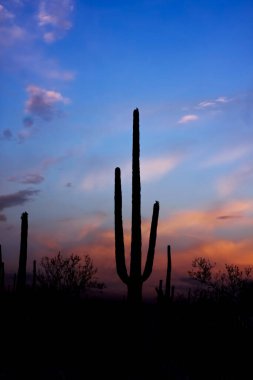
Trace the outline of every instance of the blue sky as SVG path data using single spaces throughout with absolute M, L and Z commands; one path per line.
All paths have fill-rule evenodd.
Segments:
M 131 159 L 132 113 L 137 106 L 140 112 L 143 239 L 143 263 L 145 258 L 152 208 L 155 199 L 160 202 L 160 214 L 154 272 L 144 288 L 151 293 L 166 271 L 166 245 L 172 244 L 173 282 L 181 284 L 195 256 L 203 255 L 218 262 L 245 265 L 253 264 L 253 199 L 252 195 L 253 175 L 252 109 L 253 93 L 253 3 L 245 0 L 230 1 L 216 0 L 196 1 L 156 0 L 135 1 L 13 0 L 0 0 L 0 160 L 0 241 L 7 270 L 15 271 L 18 263 L 20 220 L 21 213 L 26 210 L 29 215 L 29 233 L 28 264 L 44 255 L 55 255 L 59 250 L 64 254 L 75 253 L 82 254 L 89 253 L 98 267 L 98 273 L 111 290 L 118 289 L 124 293 L 124 288 L 115 274 L 113 216 L 114 168 L 120 165 L 122 172 L 124 228 L 128 244 L 131 209 Z

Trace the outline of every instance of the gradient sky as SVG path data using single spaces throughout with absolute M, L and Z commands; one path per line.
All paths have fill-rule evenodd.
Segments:
M 166 248 L 169 243 L 172 247 L 173 283 L 187 286 L 187 271 L 195 257 L 204 256 L 221 264 L 253 265 L 253 132 L 253 5 L 252 0 L 135 0 L 128 1 L 103 0 L 0 0 L 0 241 L 7 272 L 17 271 L 20 237 L 20 215 L 26 210 L 29 216 L 28 271 L 32 266 L 32 261 L 46 255 L 65 254 L 90 254 L 98 270 L 98 277 L 107 284 L 107 291 L 125 294 L 126 290 L 115 272 L 114 246 L 114 170 L 118 165 L 122 171 L 123 211 L 127 259 L 129 264 L 129 239 L 131 208 L 131 172 L 132 116 L 134 108 L 138 107 L 140 114 L 143 256 L 144 265 L 153 204 L 157 199 L 160 203 L 160 213 L 154 269 L 150 279 L 144 285 L 144 294 L 155 294 L 154 288 L 160 279 L 164 279 L 166 270 Z

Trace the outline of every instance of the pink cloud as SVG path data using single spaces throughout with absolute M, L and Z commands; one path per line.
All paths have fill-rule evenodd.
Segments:
M 218 193 L 222 196 L 227 196 L 231 194 L 236 191 L 238 187 L 241 187 L 250 181 L 253 177 L 253 168 L 250 166 L 244 166 L 242 167 L 236 171 L 224 177 L 223 177 L 218 181 L 217 186 Z
M 55 108 L 55 104 L 60 103 L 67 104 L 71 101 L 67 98 L 63 97 L 61 93 L 51 90 L 47 90 L 33 85 L 27 86 L 27 90 L 29 97 L 26 102 L 25 109 L 26 112 L 39 117 L 47 121 L 51 120 L 55 116 L 57 115 L 57 109 Z
M 72 26 L 71 17 L 74 7 L 74 0 L 45 0 L 40 2 L 39 6 L 38 19 L 38 23 L 39 27 L 43 29 L 43 38 L 46 43 L 51 43 L 64 36 L 64 35 Z
M 183 124 L 198 120 L 199 118 L 200 117 L 194 114 L 189 114 L 187 115 L 186 115 L 180 118 L 178 122 L 179 124 Z

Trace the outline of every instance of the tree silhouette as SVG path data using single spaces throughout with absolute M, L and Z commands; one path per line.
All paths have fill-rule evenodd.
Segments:
M 217 263 L 212 262 L 208 259 L 203 257 L 196 257 L 192 262 L 192 269 L 188 273 L 190 277 L 198 282 L 202 285 L 202 295 L 210 296 L 214 296 L 217 298 L 224 297 L 228 297 L 232 300 L 237 301 L 247 292 L 248 293 L 252 287 L 253 283 L 252 278 L 253 267 L 250 266 L 246 267 L 242 270 L 237 265 L 231 264 L 225 264 L 225 270 L 223 271 L 220 270 L 214 273 L 214 269 Z
M 97 272 L 97 268 L 95 267 L 91 258 L 89 255 L 85 255 L 83 261 L 79 255 L 72 254 L 68 257 L 64 257 L 60 252 L 56 256 L 52 257 L 45 256 L 41 259 L 40 268 L 37 274 L 37 282 L 39 286 L 53 290 L 61 291 L 65 291 L 73 293 L 79 293 L 80 291 L 84 291 L 89 288 L 97 288 L 101 289 L 105 286 L 102 282 L 98 282 L 95 276 Z

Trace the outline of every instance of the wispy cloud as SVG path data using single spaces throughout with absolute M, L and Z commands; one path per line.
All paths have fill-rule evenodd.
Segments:
M 176 234 L 181 236 L 185 234 L 201 238 L 205 237 L 216 230 L 219 231 L 222 227 L 224 228 L 233 223 L 239 223 L 242 225 L 252 225 L 253 199 L 247 199 L 245 200 L 235 200 L 218 205 L 215 205 L 206 209 L 195 209 L 179 211 L 159 222 L 159 232 L 161 235 Z
M 53 90 L 47 90 L 37 86 L 31 85 L 27 87 L 27 90 L 29 97 L 25 105 L 25 111 L 30 114 L 39 117 L 44 120 L 49 121 L 59 114 L 55 105 L 58 103 L 69 104 L 70 100 L 62 95 L 61 93 Z
M 17 42 L 19 42 L 24 39 L 27 38 L 27 34 L 25 28 L 21 27 L 18 23 L 15 16 L 15 13 L 2 4 L 0 4 L 0 46 L 3 48 L 7 48 L 12 46 Z M 8 3 L 7 5 L 9 6 L 12 4 Z
M 61 69 L 59 63 L 54 59 L 48 59 L 46 52 L 36 47 L 36 41 L 42 38 L 45 42 L 50 43 L 64 37 L 70 27 L 72 26 L 71 17 L 75 0 L 50 0 L 31 2 L 26 1 L 22 2 L 2 0 L 0 6 L 0 36 L 1 58 L 1 66 L 8 70 L 27 72 L 51 79 L 65 81 L 72 81 L 75 77 L 76 73 L 71 70 L 67 70 Z
M 218 216 L 217 219 L 223 220 L 234 219 L 240 218 L 243 216 L 239 215 L 220 215 L 222 216 Z
M 202 101 L 195 107 L 198 109 L 205 109 L 212 108 L 219 105 L 228 103 L 232 101 L 233 100 L 232 98 L 228 98 L 224 96 L 221 96 L 215 99 L 211 100 L 209 100 Z
M 26 34 L 27 36 L 25 29 L 17 25 L 12 25 L 8 26 L 0 26 L 0 45 L 4 46 L 2 47 L 7 47 L 13 45 L 17 42 L 19 42 L 26 39 Z
M 57 69 L 50 69 L 49 67 L 49 69 L 45 71 L 45 76 L 49 77 L 48 78 L 60 80 L 66 81 L 70 81 L 75 79 L 76 73 L 72 71 L 63 70 Z
M 201 166 L 205 167 L 209 167 L 230 163 L 236 161 L 244 157 L 252 151 L 252 147 L 249 145 L 245 145 L 243 146 L 231 147 L 230 149 L 226 149 L 216 154 L 201 164 Z
M 74 7 L 74 0 L 45 0 L 40 2 L 39 6 L 38 19 L 38 26 L 42 29 L 43 33 L 43 38 L 46 43 L 51 43 L 63 37 L 68 30 L 72 27 L 71 17 Z
M 34 173 L 32 174 L 27 174 L 23 176 L 13 176 L 8 178 L 9 181 L 11 182 L 15 182 L 25 184 L 39 184 L 44 181 L 44 177 L 43 176 L 39 174 Z
M 179 164 L 182 159 L 182 155 L 176 155 L 172 156 L 170 155 L 168 156 L 163 156 L 151 158 L 145 158 L 140 162 L 141 177 L 144 182 L 147 182 L 160 179 L 172 170 Z
M 21 143 L 28 139 L 32 136 L 34 131 L 32 130 L 34 129 L 28 128 L 30 129 L 26 128 L 24 128 L 20 130 L 17 135 L 18 141 L 20 143 Z
M 142 182 L 150 182 L 158 180 L 163 177 L 177 166 L 181 161 L 183 157 L 179 154 L 168 156 L 162 156 L 150 158 L 146 158 L 142 159 L 140 164 L 141 178 Z M 113 182 L 112 177 L 108 176 L 108 172 L 110 172 L 112 168 L 108 169 L 104 168 L 99 171 L 92 172 L 86 176 L 82 182 L 81 187 L 85 190 L 89 191 L 98 188 L 102 189 L 109 185 L 109 184 Z M 121 174 L 123 181 L 130 181 L 132 177 L 128 175 L 131 173 L 131 162 L 126 162 L 122 167 Z
M 217 187 L 218 193 L 222 196 L 227 196 L 231 194 L 236 191 L 236 189 L 243 186 L 251 180 L 252 180 L 253 176 L 253 167 L 249 166 L 243 166 L 238 170 L 218 180 Z
M 180 118 L 178 122 L 180 124 L 185 124 L 190 122 L 195 121 L 199 119 L 199 116 L 194 114 L 187 114 L 189 115 L 185 115 Z
M 12 19 L 15 17 L 14 14 L 9 11 L 1 4 L 0 5 L 0 20 L 1 22 Z

